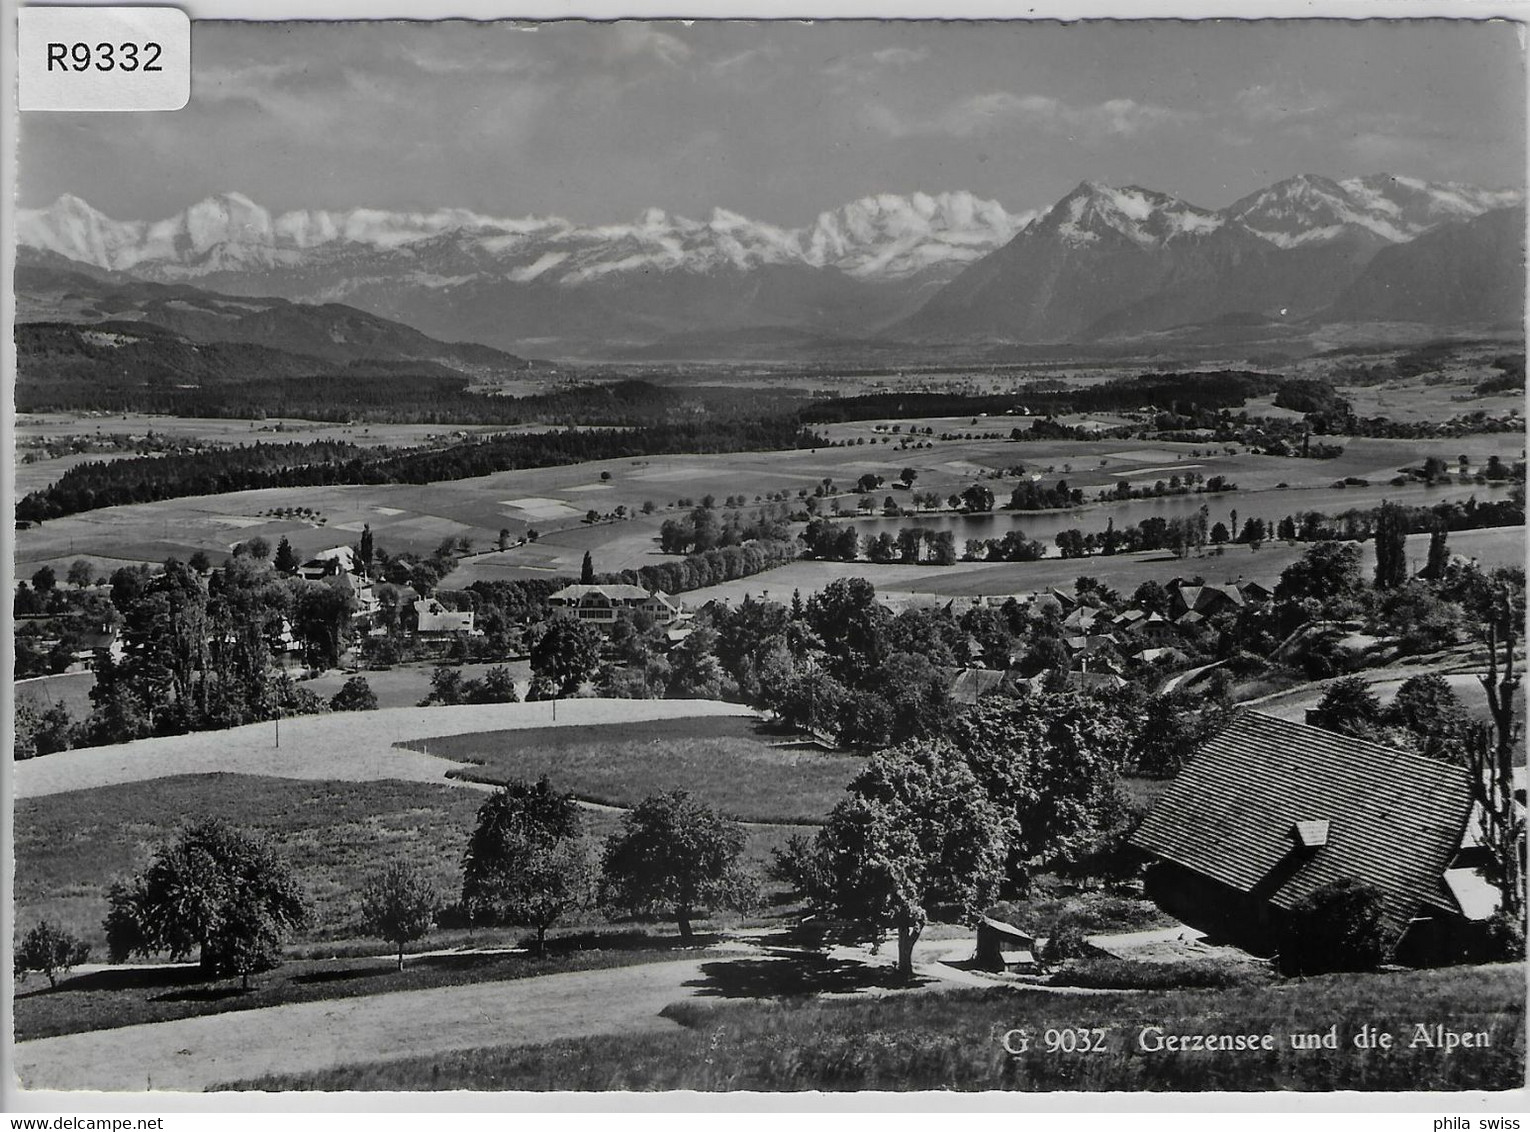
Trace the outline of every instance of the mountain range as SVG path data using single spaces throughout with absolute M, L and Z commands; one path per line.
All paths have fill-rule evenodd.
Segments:
M 821 214 L 806 228 L 783 228 L 719 209 L 702 222 L 651 209 L 629 223 L 584 226 L 557 217 L 497 218 L 458 209 L 417 212 L 371 210 L 270 212 L 237 192 L 210 198 L 162 221 L 116 221 L 73 196 L 17 214 L 18 262 L 306 303 L 340 303 L 409 325 L 434 338 L 542 355 L 696 356 L 799 351 L 815 341 L 936 344 L 944 342 L 1112 342 L 1236 315 L 1283 321 L 1408 321 L 1442 325 L 1519 322 L 1523 308 L 1523 194 L 1385 175 L 1336 180 L 1301 174 L 1212 211 L 1148 189 L 1084 182 L 1043 213 L 1016 213 L 965 192 L 867 197 Z

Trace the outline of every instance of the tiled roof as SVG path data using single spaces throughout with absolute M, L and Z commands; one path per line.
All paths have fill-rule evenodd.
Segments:
M 601 585 L 572 584 L 550 595 L 549 600 L 577 601 L 592 593 L 610 599 L 633 600 L 645 600 L 650 596 L 648 591 L 639 586 L 627 584 L 605 584 Z
M 1198 751 L 1131 838 L 1133 846 L 1286 910 L 1328 882 L 1349 876 L 1379 888 L 1388 920 L 1400 931 L 1424 904 L 1454 912 L 1457 906 L 1441 879 L 1461 841 L 1471 806 L 1469 778 L 1465 768 L 1246 710 Z M 1302 852 L 1292 832 L 1299 823 L 1328 822 L 1326 843 Z

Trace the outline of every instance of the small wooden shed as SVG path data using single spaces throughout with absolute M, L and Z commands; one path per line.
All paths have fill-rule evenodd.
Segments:
M 1034 954 L 1035 940 L 1032 934 L 1003 920 L 984 914 L 978 918 L 975 965 L 983 969 L 997 971 L 1034 966 L 1036 962 Z

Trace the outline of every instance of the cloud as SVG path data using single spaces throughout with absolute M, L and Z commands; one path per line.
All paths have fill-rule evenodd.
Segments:
M 866 124 L 890 137 L 941 136 L 964 138 L 982 136 L 1006 129 L 1021 128 L 1091 140 L 1128 137 L 1163 126 L 1189 124 L 1199 120 L 1202 115 L 1127 99 L 1115 99 L 1080 107 L 1046 95 L 1018 95 L 1004 90 L 972 96 L 928 116 L 901 116 L 883 104 L 868 104 L 862 115 Z
M 832 89 L 837 93 L 843 93 L 854 87 L 867 84 L 881 77 L 885 72 L 914 65 L 926 59 L 930 53 L 928 47 L 912 48 L 894 46 L 839 56 L 826 66 L 823 73 L 834 81 Z

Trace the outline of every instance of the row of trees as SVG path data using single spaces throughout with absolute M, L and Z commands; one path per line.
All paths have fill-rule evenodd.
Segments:
M 693 938 L 695 918 L 717 909 L 748 909 L 756 899 L 758 880 L 739 863 L 745 839 L 742 829 L 682 790 L 651 795 L 632 809 L 598 853 L 585 833 L 578 802 L 543 779 L 535 784 L 512 780 L 482 803 L 462 859 L 461 917 L 471 924 L 529 926 L 536 930 L 536 953 L 544 952 L 547 930 L 577 913 L 598 906 L 613 915 L 672 917 L 683 940 Z M 214 818 L 188 825 L 159 847 L 146 870 L 109 888 L 104 926 L 111 962 L 164 955 L 178 962 L 195 956 L 206 977 L 248 979 L 278 964 L 287 937 L 313 924 L 313 904 L 292 867 L 266 839 Z M 445 902 L 422 863 L 398 858 L 369 876 L 357 896 L 358 927 L 395 945 L 400 970 L 409 944 L 434 929 Z M 25 936 L 16 956 L 17 973 L 38 969 L 52 980 L 86 958 L 89 950 L 60 926 L 44 921 Z

